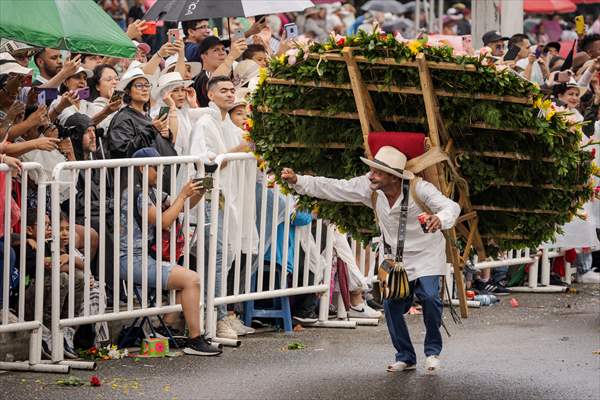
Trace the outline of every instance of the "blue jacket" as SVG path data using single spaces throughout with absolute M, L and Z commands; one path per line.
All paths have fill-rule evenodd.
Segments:
M 290 219 L 288 249 L 287 272 L 289 273 L 293 272 L 294 251 L 295 235 L 296 227 L 310 224 L 312 220 L 312 214 L 305 212 L 296 212 Z M 285 223 L 283 222 L 278 225 L 277 230 L 276 257 L 276 263 L 281 266 L 283 262 L 283 253 L 284 239 Z M 267 262 L 271 260 L 271 246 L 269 246 L 265 253 L 265 261 Z

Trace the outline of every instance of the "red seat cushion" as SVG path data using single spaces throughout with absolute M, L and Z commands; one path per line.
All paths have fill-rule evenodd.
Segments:
M 425 153 L 425 134 L 413 132 L 370 132 L 368 138 L 368 144 L 373 156 L 377 153 L 380 148 L 384 146 L 390 146 L 394 147 L 406 155 L 407 159 L 409 160 Z

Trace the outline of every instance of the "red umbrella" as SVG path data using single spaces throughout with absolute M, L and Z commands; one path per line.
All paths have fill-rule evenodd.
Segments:
M 565 13 L 570 13 L 576 11 L 577 7 L 571 0 L 524 0 L 523 5 L 524 12 L 532 14 L 542 14 Z
M 574 3 L 579 4 L 596 4 L 600 3 L 600 0 L 570 0 Z

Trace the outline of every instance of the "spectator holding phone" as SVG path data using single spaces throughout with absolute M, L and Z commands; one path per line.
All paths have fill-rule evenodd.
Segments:
M 158 179 L 156 168 L 151 166 L 148 170 L 147 180 L 149 189 L 147 199 L 143 199 L 142 185 L 144 167 L 137 167 L 135 173 L 135 187 L 133 200 L 129 198 L 129 190 L 124 190 L 122 195 L 121 212 L 121 240 L 120 269 L 121 277 L 126 278 L 129 267 L 133 268 L 133 277 L 136 284 L 142 284 L 142 234 L 141 225 L 143 209 L 143 202 L 147 201 L 148 242 L 149 251 L 158 240 L 164 239 L 156 236 L 156 227 L 157 213 L 161 212 L 162 231 L 168 234 L 173 223 L 177 224 L 178 216 L 183 211 L 186 201 L 192 209 L 201 199 L 204 193 L 201 182 L 192 180 L 186 183 L 175 198 L 169 198 L 166 193 L 159 193 L 156 188 Z M 149 287 L 156 288 L 157 279 L 161 280 L 163 290 L 172 289 L 177 291 L 177 303 L 181 304 L 185 321 L 188 327 L 189 335 L 183 350 L 185 354 L 206 356 L 217 355 L 223 351 L 201 335 L 200 316 L 200 287 L 198 274 L 192 270 L 164 260 L 162 254 L 150 254 L 147 259 L 147 279 Z M 133 158 L 159 157 L 161 155 L 153 148 L 141 148 L 132 154 Z M 128 231 L 128 211 L 129 206 L 134 207 L 134 213 L 136 217 L 132 232 Z M 128 247 L 128 235 L 133 235 L 133 248 Z M 162 198 L 161 209 L 156 208 L 158 195 Z M 157 277 L 157 266 L 160 262 L 161 274 Z M 133 264 L 128 266 L 128 257 L 133 257 Z M 170 246 L 176 246 L 171 241 Z
M 70 116 L 77 112 L 86 113 L 88 108 L 89 89 L 87 85 L 87 79 L 92 77 L 92 72 L 80 66 L 75 73 L 65 79 L 64 83 L 59 87 L 59 96 L 50 104 L 50 116 L 53 121 L 57 120 L 59 123 L 63 123 Z
M 92 118 L 97 115 L 105 117 L 96 125 L 97 129 L 102 131 L 97 132 L 99 137 L 106 133 L 113 117 L 122 105 L 123 92 L 116 89 L 119 81 L 119 77 L 115 68 L 107 64 L 100 64 L 94 69 L 92 77 L 88 81 L 90 90 L 90 94 L 88 108 L 86 114 Z
M 527 35 L 523 34 L 515 34 L 510 39 L 508 43 L 510 52 L 511 47 L 515 46 L 519 48 L 519 50 L 515 58 L 517 70 L 520 72 L 522 77 L 540 86 L 544 84 L 547 76 L 548 76 L 548 69 L 543 59 L 539 59 L 531 51 L 531 44 Z
M 203 42 L 202 41 L 213 34 L 208 19 L 202 19 L 198 20 L 183 21 L 182 26 L 185 37 L 185 58 L 192 62 L 201 62 L 199 45 Z

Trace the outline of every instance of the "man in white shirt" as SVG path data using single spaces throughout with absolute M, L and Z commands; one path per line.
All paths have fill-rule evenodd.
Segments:
M 439 330 L 442 319 L 442 304 L 439 296 L 440 286 L 440 276 L 445 274 L 447 269 L 445 239 L 439 229 L 449 229 L 454 225 L 460 213 L 460 208 L 458 204 L 442 195 L 431 183 L 419 179 L 415 184 L 416 201 L 410 191 L 407 214 L 403 258 L 411 289 L 411 295 L 404 299 L 385 300 L 384 305 L 388 329 L 394 346 L 397 352 L 395 358 L 396 362 L 388 366 L 387 370 L 391 372 L 416 369 L 416 356 L 403 315 L 411 308 L 414 294 L 421 301 L 426 329 L 425 343 L 426 367 L 427 371 L 436 371 L 440 365 L 439 357 L 442 347 L 442 338 Z M 398 239 L 402 200 L 406 193 L 402 193 L 403 181 L 413 179 L 415 175 L 405 170 L 406 156 L 394 147 L 384 145 L 376 154 L 374 160 L 361 159 L 372 168 L 368 174 L 348 180 L 340 180 L 321 177 L 297 176 L 292 169 L 284 168 L 280 177 L 293 187 L 297 193 L 337 202 L 357 202 L 370 207 L 375 204 L 378 221 L 384 242 L 392 254 L 396 254 Z M 420 204 L 436 213 L 427 215 L 427 233 L 424 232 L 417 217 L 425 211 Z M 374 191 L 377 198 L 372 198 Z

